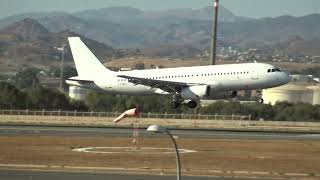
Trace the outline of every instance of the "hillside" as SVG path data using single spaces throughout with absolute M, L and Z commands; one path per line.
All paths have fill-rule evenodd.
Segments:
M 320 56 L 320 38 L 316 38 L 311 40 L 306 40 L 299 37 L 295 37 L 287 41 L 277 44 L 272 48 L 281 50 L 280 51 L 280 53 L 284 53 L 289 55 L 292 56 Z
M 71 53 L 68 44 L 67 37 L 72 36 L 80 36 L 83 40 L 89 47 L 93 49 L 94 53 L 100 58 L 104 60 L 108 57 L 110 57 L 115 53 L 114 49 L 106 45 L 77 34 L 70 31 L 63 31 L 55 33 L 52 33 L 37 21 L 33 19 L 27 18 L 0 30 L 0 58 L 2 62 L 2 65 L 13 66 L 17 68 L 28 66 L 48 66 L 51 64 L 58 64 L 60 60 L 61 54 L 56 48 L 65 45 L 66 47 L 65 56 L 67 61 L 71 61 Z
M 320 14 L 314 14 L 301 17 L 283 16 L 275 18 L 265 18 L 257 20 L 233 23 L 222 23 L 220 27 L 220 33 L 224 40 L 230 43 L 235 44 L 239 46 L 255 46 L 255 44 L 262 44 L 267 45 L 274 44 L 289 40 L 294 37 L 298 36 L 306 40 L 311 40 L 316 38 L 320 38 L 320 23 L 319 25 Z
M 115 48 L 142 48 L 149 55 L 155 55 L 160 54 L 176 56 L 168 46 L 181 52 L 185 55 L 196 55 L 198 52 L 209 48 L 211 35 L 211 22 L 212 10 L 209 6 L 199 9 L 181 9 L 166 11 L 142 11 L 138 9 L 127 7 L 112 7 L 78 12 L 73 14 L 61 13 L 46 13 L 41 17 L 41 13 L 19 15 L 0 20 L 0 24 L 7 24 L 10 20 L 14 21 L 22 17 L 29 16 L 33 16 L 47 29 L 51 32 L 71 31 L 85 36 L 89 38 L 109 45 Z M 314 14 L 301 17 L 284 16 L 273 18 L 251 19 L 238 17 L 226 9 L 221 8 L 220 19 L 220 24 L 218 32 L 219 41 L 217 45 L 226 47 L 231 46 L 240 48 L 275 47 L 283 48 L 283 51 L 287 51 L 283 45 L 288 41 L 297 36 L 302 38 L 307 43 L 312 41 L 312 49 L 320 49 L 316 40 L 320 38 L 320 14 Z M 299 45 L 300 54 L 319 55 L 315 50 L 311 51 L 307 44 L 305 45 Z
M 80 11 L 73 14 L 72 15 L 80 18 L 94 20 L 98 20 L 116 22 L 126 22 L 130 23 L 130 21 L 144 21 L 161 19 L 166 18 L 171 18 L 184 19 L 206 21 L 211 21 L 213 16 L 213 6 L 209 6 L 198 9 L 193 9 L 189 8 L 183 9 L 175 9 L 159 11 L 143 11 L 135 8 L 129 7 L 109 7 L 100 9 Z M 222 6 L 220 6 L 219 13 L 220 11 L 219 20 L 223 22 L 233 22 L 249 20 L 249 18 L 239 17 L 235 15 L 230 11 Z
M 175 45 L 183 45 L 192 46 L 198 49 L 207 46 L 210 38 L 211 27 L 210 23 L 213 12 L 211 7 L 206 7 L 199 9 L 179 9 L 167 11 L 142 11 L 138 9 L 127 7 L 111 7 L 94 10 L 89 10 L 78 12 L 73 14 L 61 13 L 43 13 L 43 17 L 40 13 L 30 13 L 13 16 L 0 20 L 0 27 L 6 26 L 9 22 L 13 23 L 24 18 L 33 17 L 36 19 L 48 29 L 53 32 L 57 32 L 67 30 L 78 33 L 118 48 L 155 47 L 168 44 Z M 220 21 L 231 22 L 246 20 L 246 18 L 238 17 L 234 15 L 226 9 L 221 6 L 220 13 Z

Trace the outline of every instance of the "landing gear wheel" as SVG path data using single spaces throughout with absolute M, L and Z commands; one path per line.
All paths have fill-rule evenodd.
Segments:
M 257 96 L 257 102 L 261 104 L 265 103 L 264 102 L 264 99 L 262 97 L 262 90 L 256 90 Z
M 192 109 L 196 108 L 198 104 L 197 102 L 192 100 L 193 101 L 189 101 L 187 104 L 188 107 Z
M 179 107 L 180 105 L 181 104 L 175 101 L 171 101 L 173 102 L 169 102 L 171 103 L 169 104 L 172 109 L 175 109 Z
M 232 91 L 230 95 L 231 98 L 235 98 L 238 94 L 238 92 L 236 91 Z
M 260 98 L 258 98 L 257 102 L 261 104 L 265 103 L 264 102 L 264 99 Z

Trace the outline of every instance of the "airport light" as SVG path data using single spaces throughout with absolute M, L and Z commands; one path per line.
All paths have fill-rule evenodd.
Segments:
M 180 180 L 181 178 L 181 173 L 180 160 L 179 151 L 175 140 L 173 136 L 170 132 L 170 131 L 166 130 L 168 129 L 159 125 L 152 125 L 148 127 L 147 132 L 156 133 L 166 133 L 171 139 L 174 145 L 176 154 L 176 158 L 177 172 L 177 180 Z

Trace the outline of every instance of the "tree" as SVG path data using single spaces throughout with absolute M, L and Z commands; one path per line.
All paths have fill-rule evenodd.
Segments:
M 67 79 L 72 77 L 77 76 L 77 71 L 74 67 L 70 66 L 65 66 L 63 72 L 63 79 Z M 60 79 L 61 68 L 56 66 L 51 66 L 53 67 L 50 67 L 49 73 L 56 77 L 59 77 Z
M 39 82 L 38 78 L 37 77 L 38 73 L 42 70 L 41 69 L 35 68 L 27 68 L 19 72 L 15 75 L 13 79 L 14 79 L 14 84 L 20 89 L 29 88 L 38 84 Z
M 0 83 L 0 108 L 3 109 L 27 109 L 28 107 L 28 98 L 26 94 L 22 92 L 14 86 L 7 83 L 1 82 Z
M 145 64 L 142 62 L 138 62 L 140 63 L 135 64 L 135 69 L 140 70 L 146 69 L 145 68 Z
M 63 110 L 74 110 L 74 108 L 67 97 L 63 94 L 57 91 L 56 91 L 41 87 L 42 86 L 38 86 L 32 89 L 31 89 L 27 92 L 33 108 L 36 109 L 58 110 L 60 109 Z
M 89 109 L 95 111 L 112 111 L 116 103 L 119 102 L 114 96 L 101 93 L 94 92 L 90 92 L 87 96 L 86 101 L 86 103 Z

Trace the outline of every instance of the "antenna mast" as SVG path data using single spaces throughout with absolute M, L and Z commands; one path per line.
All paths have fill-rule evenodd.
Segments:
M 217 33 L 218 16 L 218 12 L 219 0 L 214 0 L 214 14 L 212 28 L 212 33 L 211 48 L 210 61 L 210 65 L 215 65 L 216 63 L 216 49 Z

